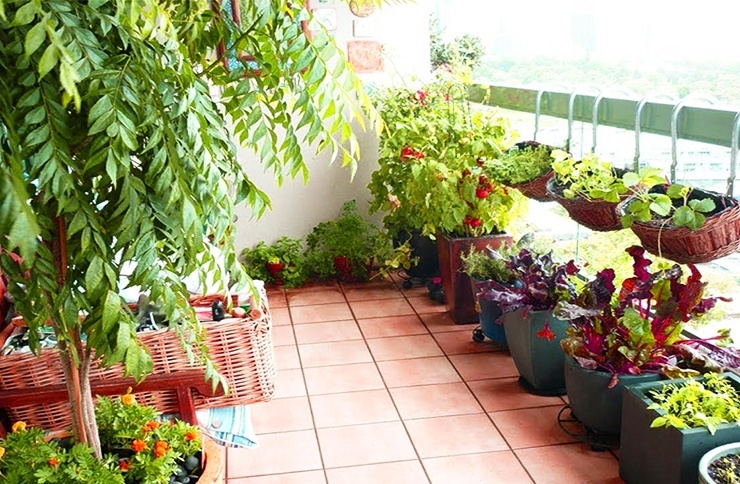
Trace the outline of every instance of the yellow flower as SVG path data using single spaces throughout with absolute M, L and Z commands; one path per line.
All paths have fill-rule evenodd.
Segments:
M 26 423 L 22 421 L 17 421 L 11 426 L 12 433 L 16 433 L 27 430 L 26 429 Z
M 0 458 L 2 458 L 5 453 L 5 449 L 4 447 L 0 447 Z
M 125 394 L 120 397 L 121 401 L 124 405 L 132 405 L 136 403 L 136 399 L 134 395 L 132 394 L 131 393 L 131 388 L 130 386 L 127 390 L 126 394 Z

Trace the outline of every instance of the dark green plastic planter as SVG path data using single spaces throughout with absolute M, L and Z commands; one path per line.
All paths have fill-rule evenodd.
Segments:
M 472 293 L 476 304 L 476 308 L 481 329 L 484 335 L 493 342 L 505 344 L 507 343 L 505 332 L 502 322 L 499 320 L 502 315 L 502 311 L 498 303 L 478 296 L 476 285 L 484 281 L 470 277 Z
M 535 394 L 548 395 L 561 395 L 565 393 L 564 370 L 564 354 L 559 341 L 565 337 L 568 323 L 553 316 L 551 311 L 530 311 L 525 314 L 525 310 L 521 309 L 510 313 L 506 313 L 503 318 L 507 343 L 516 367 L 521 377 L 520 382 L 525 389 Z M 536 336 L 542 329 L 547 319 L 551 330 L 556 336 L 553 340 L 549 340 Z
M 564 373 L 566 390 L 573 415 L 590 430 L 598 433 L 615 435 L 620 433 L 622 413 L 622 386 L 660 380 L 661 376 L 654 373 L 647 373 L 639 375 L 620 375 L 617 385 L 612 388 L 607 388 L 613 375 L 607 372 L 590 370 L 580 366 L 573 357 L 566 355 Z
M 631 484 L 695 484 L 698 480 L 698 464 L 702 456 L 712 448 L 732 442 L 740 441 L 740 424 L 721 424 L 713 436 L 704 428 L 685 429 L 667 428 L 649 428 L 652 422 L 657 416 L 665 414 L 660 410 L 648 410 L 647 406 L 654 402 L 649 398 L 649 391 L 659 389 L 665 383 L 680 384 L 683 380 L 669 380 L 626 386 L 623 391 L 623 406 L 620 449 L 620 477 Z M 740 379 L 733 374 L 724 374 L 736 389 L 740 390 Z

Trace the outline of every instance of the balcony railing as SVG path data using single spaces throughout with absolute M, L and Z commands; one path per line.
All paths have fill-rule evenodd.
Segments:
M 543 89 L 476 84 L 469 89 L 469 99 L 474 102 L 506 109 L 535 114 L 534 138 L 537 138 L 540 116 L 550 116 L 568 120 L 568 134 L 565 148 L 569 148 L 573 135 L 573 123 L 578 122 L 587 122 L 597 127 L 602 126 L 632 130 L 636 133 L 635 152 L 633 163 L 637 167 L 640 160 L 639 133 L 649 133 L 670 137 L 672 141 L 672 157 L 669 176 L 672 181 L 676 181 L 676 172 L 679 165 L 677 143 L 679 139 L 707 143 L 731 149 L 731 155 L 727 161 L 727 193 L 733 196 L 737 164 L 738 138 L 740 134 L 740 112 L 736 109 L 718 104 L 710 95 L 692 94 L 680 99 L 661 93 L 654 93 L 641 97 L 612 90 L 603 90 L 588 87 L 568 89 L 561 88 Z M 593 146 L 596 146 L 596 130 L 594 130 Z

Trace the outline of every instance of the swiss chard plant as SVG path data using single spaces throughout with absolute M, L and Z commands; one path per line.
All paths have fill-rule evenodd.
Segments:
M 523 248 L 518 254 L 508 258 L 507 267 L 513 274 L 517 282 L 513 286 L 494 281 L 486 281 L 479 286 L 481 296 L 498 304 L 504 314 L 523 308 L 527 311 L 548 311 L 553 310 L 559 301 L 568 300 L 575 298 L 579 284 L 578 274 L 580 269 L 572 260 L 566 263 L 562 263 L 555 260 L 551 253 L 541 254 Z M 537 335 L 551 340 L 555 337 L 546 321 L 542 331 Z
M 619 375 L 632 375 L 644 372 L 661 372 L 672 376 L 689 370 L 679 370 L 680 353 L 677 347 L 684 343 L 681 335 L 684 322 L 702 315 L 715 306 L 717 298 L 703 297 L 706 284 L 695 266 L 689 265 L 690 274 L 684 279 L 682 267 L 676 264 L 668 269 L 650 272 L 651 261 L 644 257 L 644 248 L 637 246 L 626 249 L 634 259 L 633 276 L 624 280 L 618 292 L 614 282 L 615 277 L 612 269 L 601 270 L 582 290 L 574 300 L 559 302 L 555 310 L 556 316 L 571 322 L 567 337 L 560 342 L 564 351 L 585 368 L 613 373 L 611 387 L 617 384 Z

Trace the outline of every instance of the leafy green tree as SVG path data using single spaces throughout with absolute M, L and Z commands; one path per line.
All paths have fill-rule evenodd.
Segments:
M 260 214 L 270 201 L 243 172 L 236 155 L 236 144 L 254 149 L 280 182 L 285 174 L 308 176 L 299 145 L 311 142 L 318 150 L 329 149 L 354 171 L 359 150 L 349 121 L 364 112 L 374 124 L 376 117 L 361 85 L 328 35 L 318 29 L 309 40 L 299 22 L 307 17 L 304 0 L 259 0 L 243 3 L 241 26 L 212 10 L 207 0 L 0 0 L 0 235 L 0 268 L 10 280 L 9 289 L 30 329 L 32 348 L 38 352 L 37 328 L 49 322 L 57 335 L 73 416 L 73 429 L 78 441 L 90 443 L 100 453 L 88 376 L 91 365 L 99 357 L 105 365 L 123 362 L 127 373 L 141 379 L 153 367 L 147 351 L 137 340 L 134 317 L 119 296 L 121 270 L 125 263 L 134 267 L 129 281 L 159 301 L 191 355 L 206 365 L 207 378 L 218 378 L 203 346 L 203 332 L 187 302 L 189 294 L 181 277 L 195 272 L 203 276 L 218 265 L 213 247 L 221 249 L 224 264 L 235 281 L 246 281 L 233 253 L 234 204 L 245 200 Z M 250 52 L 256 65 L 236 56 Z M 226 54 L 217 58 L 221 42 Z M 227 69 L 223 58 L 234 58 Z

